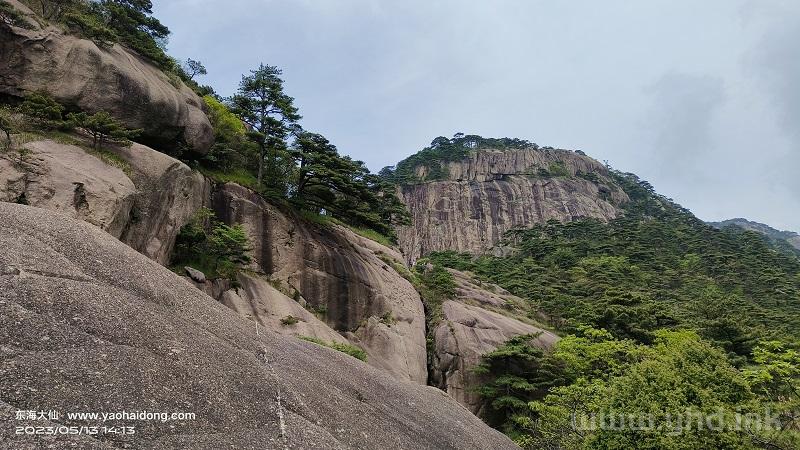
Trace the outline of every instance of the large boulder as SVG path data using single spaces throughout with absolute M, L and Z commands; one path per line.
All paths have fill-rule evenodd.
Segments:
M 424 307 L 414 287 L 393 268 L 392 264 L 403 264 L 397 251 L 360 236 L 345 227 L 311 222 L 289 211 L 284 211 L 268 203 L 255 193 L 235 184 L 228 183 L 219 187 L 213 194 L 213 204 L 218 216 L 228 224 L 241 223 L 248 234 L 253 250 L 254 269 L 281 283 L 290 296 L 306 303 L 308 309 L 318 312 L 330 327 L 367 352 L 368 363 L 385 370 L 399 378 L 425 384 L 427 377 Z
M 132 212 L 132 216 L 120 239 L 141 253 L 163 264 L 168 264 L 179 231 L 201 207 L 208 205 L 211 193 L 211 184 L 206 178 L 183 163 L 169 156 L 139 144 L 134 144 L 129 147 L 112 147 L 112 151 L 129 165 L 131 178 L 137 190 Z
M 400 227 L 398 231 L 399 242 L 405 256 L 412 263 L 429 252 L 450 250 L 477 253 L 483 252 L 499 243 L 505 232 L 517 227 L 527 227 L 553 219 L 563 222 L 587 218 L 594 218 L 605 221 L 618 217 L 621 213 L 620 206 L 628 200 L 627 196 L 614 182 L 606 168 L 594 159 L 566 150 L 532 149 L 474 150 L 465 159 L 444 164 L 445 179 L 436 181 L 424 180 L 428 171 L 427 166 L 419 166 L 417 172 L 422 181 L 401 186 L 398 192 L 412 216 L 412 225 Z
M 80 147 L 51 140 L 43 140 L 18 144 L 19 149 L 13 149 L 0 153 L 0 201 L 24 203 L 36 207 L 60 211 L 71 217 L 89 222 L 103 229 L 113 236 L 119 238 L 129 222 L 136 192 L 136 187 L 123 170 L 111 165 Z
M 36 207 L 60 211 L 98 226 L 143 254 L 163 264 L 168 264 L 179 229 L 190 220 L 197 210 L 210 202 L 211 184 L 207 179 L 178 160 L 140 144 L 123 147 L 110 146 L 102 153 L 95 152 L 77 135 L 71 138 L 73 145 L 46 139 L 16 144 L 16 148 L 0 154 L 0 201 L 25 203 Z
M 190 89 L 181 82 L 171 79 L 158 68 L 134 52 L 118 44 L 103 49 L 91 41 L 67 34 L 53 26 L 40 26 L 36 20 L 31 20 L 31 30 L 0 23 L 0 94 L 21 97 L 36 91 L 46 91 L 58 101 L 90 113 L 106 111 L 132 128 L 144 129 L 143 140 L 155 146 L 171 146 L 181 140 L 196 152 L 206 154 L 213 142 L 213 129 L 204 111 L 204 102 Z M 11 0 L 11 4 L 24 14 L 31 15 L 30 10 L 15 0 Z
M 478 416 L 484 417 L 486 405 L 475 389 L 485 382 L 484 376 L 474 372 L 483 355 L 492 351 L 516 335 L 538 334 L 533 344 L 548 351 L 559 338 L 553 333 L 526 322 L 517 309 L 523 300 L 508 293 L 494 285 L 486 284 L 478 285 L 463 273 L 452 271 L 457 284 L 455 299 L 445 301 L 442 306 L 442 321 L 433 329 L 434 348 L 431 358 L 431 384 L 443 390 Z
M 99 229 L 59 213 L 16 204 L 0 203 L 0 392 L 0 442 L 10 448 L 183 448 L 206 449 L 235 448 L 366 448 L 495 449 L 516 448 L 511 441 L 476 418 L 438 389 L 400 381 L 345 354 L 262 329 L 194 288 L 190 283 L 126 246 Z M 41 436 L 15 433 L 15 426 L 132 426 L 136 434 L 118 434 Z M 122 412 L 193 413 L 194 418 L 177 417 L 173 420 L 113 420 L 68 418 L 66 412 Z M 59 412 L 58 420 L 17 420 L 16 411 L 51 410 Z

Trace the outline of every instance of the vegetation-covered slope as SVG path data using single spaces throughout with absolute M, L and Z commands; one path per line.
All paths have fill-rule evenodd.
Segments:
M 656 329 L 688 327 L 695 329 L 733 354 L 742 356 L 750 354 L 753 337 L 797 338 L 800 334 L 800 259 L 775 251 L 765 237 L 759 233 L 715 229 L 705 224 L 683 208 L 654 193 L 652 187 L 632 175 L 616 173 L 617 181 L 631 198 L 624 217 L 605 223 L 589 220 L 562 224 L 555 222 L 509 233 L 506 240 L 518 250 L 508 257 L 472 256 L 447 252 L 430 255 L 431 260 L 461 270 L 469 270 L 530 301 L 533 310 L 538 309 L 548 315 L 553 326 L 567 332 L 575 331 L 581 324 L 608 329 L 615 336 L 650 343 Z
M 719 228 L 731 228 L 735 227 L 744 230 L 754 231 L 766 235 L 776 248 L 791 254 L 796 254 L 800 255 L 800 234 L 792 231 L 783 231 L 773 228 L 768 225 L 742 218 L 735 218 L 717 222 L 709 222 L 709 225 Z
M 486 356 L 480 370 L 489 380 L 477 390 L 493 407 L 484 419 L 513 437 L 523 448 L 766 448 L 789 449 L 799 446 L 798 411 L 800 400 L 800 259 L 775 248 L 766 235 L 737 228 L 714 229 L 665 197 L 657 195 L 651 186 L 634 176 L 617 172 L 613 175 L 632 200 L 625 206 L 625 216 L 605 223 L 594 220 L 547 224 L 509 232 L 504 243 L 516 249 L 508 256 L 476 256 L 446 252 L 432 254 L 421 262 L 471 271 L 480 278 L 498 284 L 529 302 L 529 315 L 544 314 L 552 326 L 566 335 L 551 354 L 535 348 L 533 336 L 515 338 Z

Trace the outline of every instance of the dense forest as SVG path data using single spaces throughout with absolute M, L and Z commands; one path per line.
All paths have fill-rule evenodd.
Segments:
M 800 259 L 775 248 L 767 236 L 739 229 L 716 230 L 663 196 L 657 195 L 649 184 L 630 174 L 614 172 L 614 178 L 630 197 L 624 216 L 608 223 L 586 220 L 563 224 L 555 222 L 509 232 L 504 243 L 517 249 L 509 257 L 477 256 L 447 252 L 433 254 L 420 261 L 420 266 L 449 267 L 472 273 L 480 279 L 496 283 L 529 302 L 531 318 L 548 317 L 549 325 L 566 336 L 551 355 L 530 346 L 530 337 L 518 337 L 485 356 L 481 371 L 489 381 L 479 391 L 494 408 L 488 420 L 527 448 L 796 448 L 798 442 L 796 409 L 800 403 Z M 736 411 L 779 410 L 781 433 L 754 434 L 753 429 L 710 433 L 703 427 L 682 431 L 676 438 L 665 432 L 654 433 L 623 426 L 624 432 L 574 430 L 569 424 L 576 414 L 585 420 L 609 412 L 639 416 L 658 411 L 657 426 L 665 427 L 666 413 L 721 410 L 725 420 L 734 420 Z

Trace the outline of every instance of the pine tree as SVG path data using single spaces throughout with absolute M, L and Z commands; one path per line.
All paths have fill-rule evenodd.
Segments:
M 280 77 L 282 71 L 276 67 L 261 64 L 258 69 L 251 71 L 250 75 L 243 76 L 237 93 L 228 100 L 230 107 L 250 128 L 250 137 L 259 145 L 257 183 L 261 187 L 267 174 L 272 189 L 282 190 L 288 175 L 280 167 L 286 167 L 287 157 L 286 151 L 288 134 L 297 128 L 297 121 L 301 118 L 293 104 L 293 98 L 283 92 L 283 81 Z

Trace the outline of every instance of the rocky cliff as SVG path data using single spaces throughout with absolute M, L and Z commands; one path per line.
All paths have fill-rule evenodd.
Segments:
M 423 165 L 416 168 L 417 174 L 422 181 L 401 186 L 400 193 L 412 216 L 412 225 L 400 228 L 398 234 L 401 247 L 406 258 L 412 262 L 429 252 L 448 250 L 480 252 L 490 248 L 499 242 L 506 231 L 516 227 L 526 227 L 553 219 L 564 222 L 588 217 L 609 220 L 620 215 L 619 206 L 628 200 L 626 194 L 613 183 L 606 168 L 595 160 L 574 152 L 564 150 L 532 149 L 481 149 L 470 152 L 463 160 L 443 163 L 446 177 L 440 180 L 426 181 L 426 173 L 431 169 Z
M 225 222 L 243 224 L 253 247 L 251 273 L 241 273 L 236 287 L 221 279 L 194 285 L 261 328 L 284 335 L 305 336 L 358 346 L 366 350 L 368 363 L 400 379 L 437 386 L 475 413 L 481 413 L 482 403 L 473 390 L 482 380 L 471 372 L 482 356 L 515 335 L 540 332 L 539 328 L 513 317 L 525 314 L 507 307 L 521 301 L 493 286 L 479 285 L 466 275 L 455 272 L 459 295 L 442 305 L 443 321 L 430 331 L 433 342 L 430 356 L 426 347 L 425 310 L 415 288 L 395 270 L 405 259 L 398 251 L 365 238 L 340 225 L 313 222 L 270 204 L 248 189 L 231 183 L 212 188 L 211 182 L 182 163 L 142 145 L 111 148 L 111 153 L 95 153 L 77 137 L 70 143 L 34 139 L 24 144 L 25 152 L 10 151 L 0 155 L 0 199 L 57 211 L 93 224 L 159 263 L 167 264 L 178 232 L 201 206 L 212 206 Z M 555 337 L 542 338 L 542 346 L 548 346 Z
M 58 212 L 0 202 L 0 352 L 3 358 L 0 367 L 0 442 L 11 448 L 317 448 L 459 449 L 472 448 L 516 448 L 507 438 L 483 424 L 441 391 L 408 382 L 401 382 L 345 354 L 256 328 L 254 324 L 210 298 L 174 274 L 126 246 L 99 229 Z M 194 419 L 106 422 L 99 419 L 66 419 L 66 412 L 144 411 L 194 413 Z M 135 434 L 71 435 L 45 436 L 15 434 L 15 426 L 135 426 Z M 62 416 L 56 422 L 15 420 L 15 410 L 58 410 Z
M 144 130 L 143 138 L 155 145 L 174 145 L 178 140 L 187 143 L 190 148 L 199 153 L 207 153 L 213 141 L 213 130 L 204 110 L 204 103 L 198 96 L 181 82 L 172 80 L 159 69 L 135 53 L 118 44 L 108 47 L 100 47 L 92 41 L 65 34 L 55 26 L 42 26 L 28 8 L 15 0 L 10 0 L 10 4 L 29 17 L 30 29 L 15 27 L 0 21 L 0 53 L 3 62 L 0 66 L 0 94 L 19 98 L 34 91 L 45 91 L 62 104 L 92 113 L 104 110 L 130 127 Z
M 483 283 L 479 284 L 466 274 L 451 269 L 457 286 L 455 296 L 442 304 L 442 320 L 433 330 L 434 344 L 430 370 L 431 384 L 445 391 L 475 414 L 482 417 L 487 406 L 475 390 L 485 379 L 480 375 L 473 372 L 480 363 L 482 355 L 492 351 L 513 337 L 528 334 L 538 334 L 533 343 L 544 349 L 550 349 L 559 338 L 553 333 L 531 324 L 520 308 L 525 302 L 494 285 Z
M 393 374 L 399 378 L 425 384 L 427 377 L 425 339 L 425 315 L 420 297 L 412 285 L 383 260 L 390 259 L 401 261 L 402 257 L 394 250 L 362 237 L 342 226 L 315 224 L 274 206 L 246 188 L 228 183 L 215 190 L 213 204 L 217 214 L 227 222 L 243 224 L 253 246 L 254 270 L 264 273 L 281 285 L 287 294 L 316 312 L 328 326 L 368 353 L 368 362 Z
M 142 145 L 133 143 L 130 147 L 111 147 L 111 151 L 127 165 L 130 178 L 136 187 L 131 217 L 120 238 L 124 242 L 141 253 L 161 263 L 166 265 L 169 261 L 176 237 L 182 226 L 186 224 L 199 209 L 210 204 L 212 183 L 199 173 L 190 169 L 187 165 L 168 156 Z
M 63 142 L 33 137 L 31 142 L 16 143 L 21 150 L 10 150 L 0 154 L 0 201 L 20 203 L 60 212 L 95 225 L 149 257 L 163 264 L 167 263 L 179 230 L 201 206 L 210 202 L 211 184 L 203 177 L 175 159 L 142 145 L 134 144 L 129 147 L 112 147 L 105 153 L 93 152 L 79 136 Z
M 24 144 L 25 151 L 9 151 L 0 153 L 0 201 L 21 203 L 47 209 L 60 211 L 70 216 L 96 225 L 119 239 L 130 220 L 136 192 L 135 185 L 120 168 L 108 164 L 79 146 L 50 140 L 40 140 Z
M 327 341 L 346 342 L 363 348 L 367 353 L 369 363 L 405 380 L 426 384 L 425 315 L 420 297 L 412 285 L 398 274 L 385 260 L 403 261 L 398 252 L 356 234 L 343 226 L 314 224 L 269 204 L 248 189 L 232 184 L 222 185 L 214 193 L 208 180 L 179 161 L 142 145 L 110 148 L 111 154 L 94 152 L 77 137 L 70 144 L 47 140 L 35 140 L 21 144 L 23 152 L 13 150 L 0 154 L 0 201 L 26 204 L 63 213 L 98 226 L 138 251 L 162 264 L 167 264 L 178 233 L 200 207 L 213 203 L 219 216 L 231 223 L 244 223 L 254 249 L 254 271 L 265 277 L 243 275 L 237 288 L 218 284 L 205 290 L 222 302 L 264 326 L 280 333 L 321 338 Z M 281 321 L 289 316 L 299 318 L 298 324 L 285 325 Z

